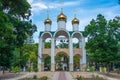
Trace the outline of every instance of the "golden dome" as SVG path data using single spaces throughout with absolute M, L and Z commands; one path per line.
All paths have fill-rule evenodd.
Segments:
M 63 13 L 60 13 L 57 18 L 57 22 L 59 21 L 63 21 L 62 20 L 66 22 L 67 18 Z
M 75 18 L 72 20 L 72 24 L 79 24 L 79 20 L 76 18 Z
M 52 24 L 52 22 L 48 17 L 44 22 L 44 24 Z

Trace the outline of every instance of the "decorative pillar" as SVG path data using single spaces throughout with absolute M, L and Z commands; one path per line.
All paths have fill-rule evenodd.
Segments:
M 82 41 L 82 71 L 86 66 L 86 56 L 85 43 L 85 38 L 83 36 Z
M 79 48 L 82 48 L 82 43 L 80 38 L 79 43 Z
M 38 53 L 38 70 L 41 71 L 42 71 L 42 38 L 39 38 L 39 42 Z
M 69 64 L 69 70 L 72 71 L 73 71 L 73 49 L 72 38 L 69 38 L 69 51 L 70 55 Z
M 55 71 L 55 61 L 54 57 L 55 47 L 55 42 L 54 38 L 51 38 L 51 71 Z

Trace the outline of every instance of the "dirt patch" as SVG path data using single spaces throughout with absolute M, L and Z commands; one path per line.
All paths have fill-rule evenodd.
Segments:
M 108 74 L 105 75 L 112 78 L 115 78 L 120 79 L 120 74 L 114 73 L 110 73 Z
M 10 79 L 11 78 L 18 77 L 24 75 L 23 73 L 17 73 L 17 74 L 9 72 L 5 72 L 4 75 L 1 71 L 0 74 L 0 80 Z

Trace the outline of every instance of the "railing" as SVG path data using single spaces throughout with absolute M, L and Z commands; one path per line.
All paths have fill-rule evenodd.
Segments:
M 56 48 L 55 51 L 55 55 L 58 53 L 62 52 L 67 54 L 68 56 L 69 54 L 69 49 L 67 48 L 61 48 L 63 49 L 59 48 L 61 49 Z M 74 55 L 78 55 L 78 54 L 82 56 L 82 49 L 80 48 L 73 48 L 73 53 Z M 46 49 L 48 48 L 43 48 L 42 50 L 42 54 L 46 54 L 50 56 L 51 54 L 51 48 Z

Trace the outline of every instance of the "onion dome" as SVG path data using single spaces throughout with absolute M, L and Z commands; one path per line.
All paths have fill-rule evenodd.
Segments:
M 79 24 L 79 20 L 75 17 L 72 21 L 72 24 Z
M 51 26 L 52 22 L 48 17 L 44 22 L 44 24 L 50 24 Z
M 58 15 L 57 19 L 57 23 L 59 21 L 65 21 L 66 23 L 67 18 L 62 12 Z

